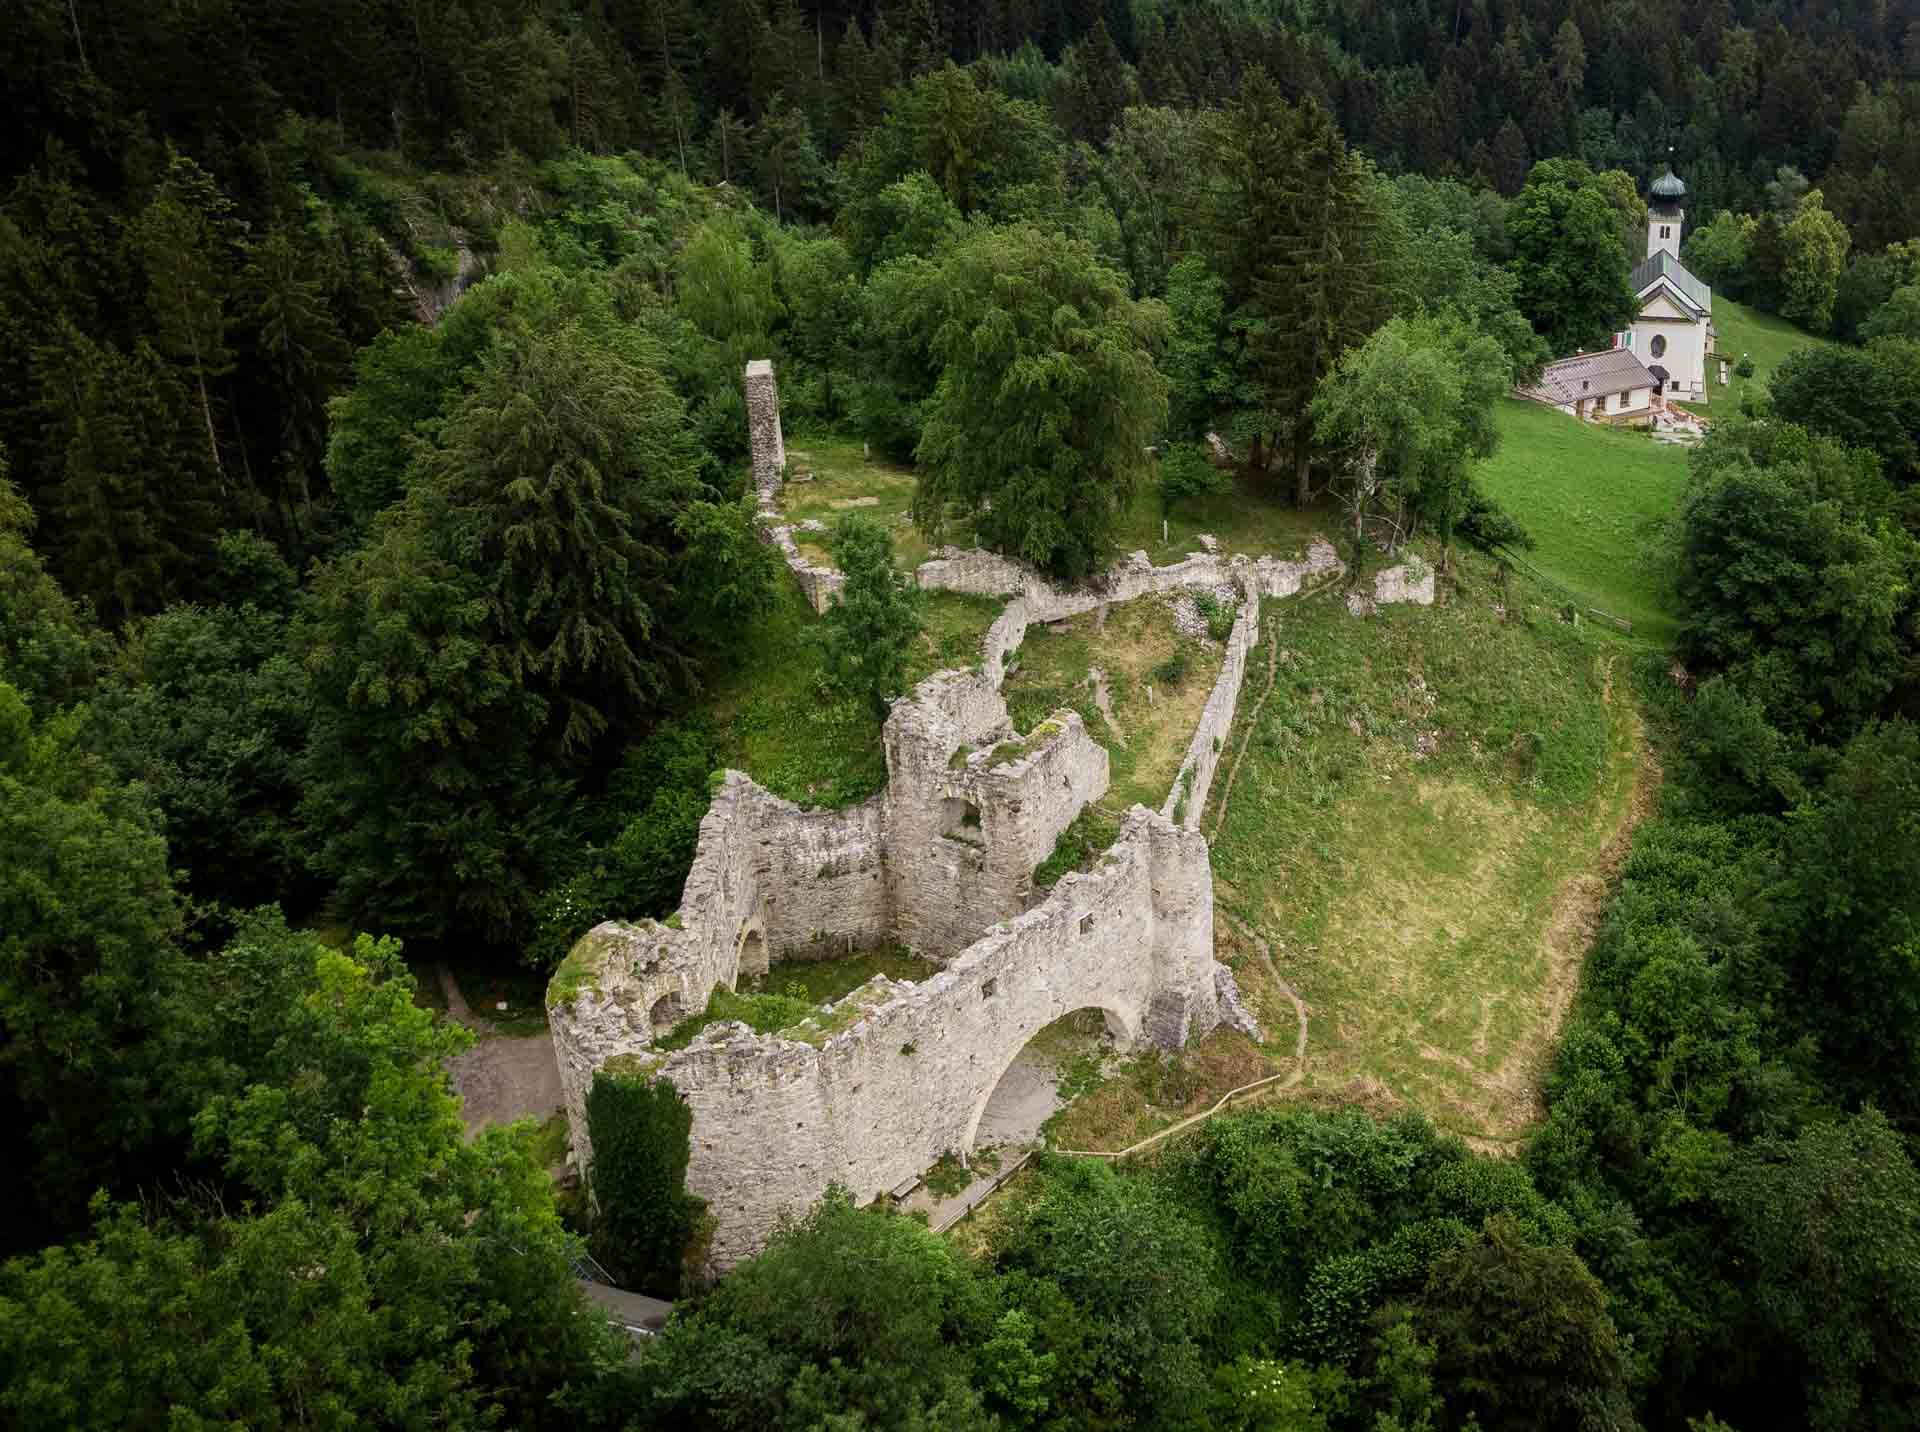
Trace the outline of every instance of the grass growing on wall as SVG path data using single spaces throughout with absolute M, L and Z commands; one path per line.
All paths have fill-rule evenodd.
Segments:
M 809 638 L 821 623 L 793 582 L 780 578 L 777 606 L 754 624 L 737 664 L 716 683 L 708 702 L 718 730 L 722 765 L 743 771 L 776 794 L 805 805 L 839 807 L 858 803 L 882 789 L 886 781 L 880 722 L 864 699 L 839 699 L 821 691 L 821 655 Z M 940 668 L 972 665 L 980 659 L 981 641 L 1003 604 L 993 600 L 947 593 L 928 593 L 924 605 L 925 625 L 908 670 L 908 687 Z
M 716 987 L 703 1010 L 678 1022 L 670 1032 L 654 1041 L 656 1050 L 671 1051 L 687 1047 L 703 1029 L 714 1023 L 736 1021 L 748 1024 L 756 1033 L 769 1034 L 786 1030 L 814 1016 L 822 1005 L 841 999 L 879 975 L 902 981 L 921 981 L 936 973 L 938 967 L 898 946 L 822 960 L 794 960 L 774 964 L 766 975 L 744 983 L 738 992 Z
M 1082 868 L 1111 844 L 1125 811 L 1137 802 L 1157 811 L 1165 801 L 1224 658 L 1221 646 L 1177 635 L 1169 603 L 1153 596 L 1109 607 L 1104 619 L 1091 612 L 1051 627 L 1035 622 L 1018 652 L 1018 667 L 1002 686 L 1016 730 L 1031 731 L 1054 710 L 1063 706 L 1079 712 L 1089 734 L 1109 751 L 1110 786 L 1106 795 L 1087 809 L 1062 836 L 1054 854 L 1036 873 L 1037 883 L 1050 884 L 1068 870 Z M 1112 724 L 1100 709 L 1091 673 L 1097 667 L 1104 675 Z
M 1475 470 L 1484 491 L 1532 533 L 1539 546 L 1525 560 L 1597 607 L 1633 622 L 1635 636 L 1659 644 L 1670 643 L 1677 630 L 1676 610 L 1665 588 L 1660 561 L 1661 528 L 1674 511 L 1687 479 L 1686 450 L 1656 441 L 1642 432 L 1585 423 L 1540 404 L 1502 398 L 1495 408 L 1500 450 Z

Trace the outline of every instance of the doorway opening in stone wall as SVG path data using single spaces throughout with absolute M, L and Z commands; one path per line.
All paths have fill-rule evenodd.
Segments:
M 1045 1122 L 1075 1099 L 1095 1089 L 1131 1042 L 1131 1027 L 1119 1013 L 1089 1006 L 1066 1014 L 1038 1031 L 1015 1053 L 986 1100 L 973 1131 L 970 1148 L 1021 1147 L 1040 1142 Z
M 737 980 L 751 980 L 767 974 L 770 967 L 768 948 L 762 931 L 757 928 L 749 928 L 742 937 L 737 964 Z
M 649 1012 L 649 1021 L 654 1034 L 659 1036 L 670 1032 L 684 1015 L 683 1001 L 675 994 L 667 994 L 655 1001 Z

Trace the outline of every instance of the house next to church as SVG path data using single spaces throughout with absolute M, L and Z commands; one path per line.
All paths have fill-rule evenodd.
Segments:
M 1619 425 L 1644 426 L 1653 421 L 1654 390 L 1659 383 L 1632 352 L 1617 348 L 1573 356 L 1547 365 L 1535 383 L 1519 391 L 1520 396 L 1549 405 L 1580 419 Z
M 1650 187 L 1646 257 L 1632 272 L 1630 282 L 1639 303 L 1638 315 L 1627 330 L 1614 335 L 1614 348 L 1630 351 L 1649 371 L 1663 400 L 1677 399 L 1697 403 L 1708 402 L 1710 378 L 1726 383 L 1725 365 L 1717 350 L 1710 287 L 1685 268 L 1679 257 L 1684 217 L 1685 184 L 1668 168 Z

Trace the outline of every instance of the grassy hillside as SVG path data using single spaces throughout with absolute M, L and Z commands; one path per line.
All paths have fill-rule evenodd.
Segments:
M 1781 360 L 1796 348 L 1828 342 L 1777 316 L 1763 313 L 1716 294 L 1714 298 L 1714 322 L 1719 331 L 1717 350 L 1735 364 L 1742 355 L 1752 356 L 1757 370 L 1750 380 L 1734 374 L 1726 388 L 1719 387 L 1715 374 L 1710 385 L 1711 403 L 1704 407 L 1689 405 L 1692 410 L 1709 415 L 1739 411 L 1741 398 L 1750 385 L 1763 388 L 1768 377 Z
M 1643 433 L 1583 423 L 1542 405 L 1502 398 L 1495 413 L 1501 439 L 1499 451 L 1477 470 L 1484 489 L 1531 532 L 1539 545 L 1528 561 L 1599 608 L 1633 622 L 1635 636 L 1659 643 L 1670 642 L 1678 626 L 1653 561 L 1659 526 L 1671 513 L 1687 478 L 1684 449 L 1655 442 Z
M 1337 592 L 1268 604 L 1204 822 L 1216 876 L 1216 945 L 1262 1024 L 1263 1044 L 1223 1029 L 1174 1056 L 1145 1052 L 1115 1061 L 1088 1046 L 1077 1051 L 1076 1098 L 1046 1129 L 1057 1148 L 1117 1149 L 1210 1106 L 1225 1092 L 1266 1077 L 1281 1079 L 1271 1096 L 1394 1109 L 1415 1106 L 1442 1126 L 1488 1146 L 1507 1147 L 1538 1114 L 1539 1079 L 1572 994 L 1624 832 L 1652 794 L 1626 672 L 1631 653 L 1593 628 L 1563 626 L 1545 604 L 1510 603 L 1499 616 L 1492 564 L 1463 553 L 1455 598 L 1436 608 L 1391 607 L 1369 620 L 1351 618 Z
M 1459 565 L 1464 589 L 1443 606 L 1390 608 L 1357 622 L 1334 594 L 1269 605 L 1206 822 L 1233 952 L 1274 1043 L 1291 1049 L 1294 1009 L 1264 980 L 1260 945 L 1308 1011 L 1305 1087 L 1392 1104 L 1411 1103 L 1460 1134 L 1503 1142 L 1535 1115 L 1540 1066 L 1577 981 L 1587 933 L 1605 886 L 1595 873 L 1628 812 L 1640 743 L 1628 693 L 1627 653 L 1589 628 L 1564 627 L 1543 606 L 1495 615 L 1490 567 L 1471 559 Z

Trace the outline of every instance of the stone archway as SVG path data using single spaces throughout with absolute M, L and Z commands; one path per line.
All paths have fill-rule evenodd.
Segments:
M 737 958 L 735 985 L 742 979 L 753 979 L 767 974 L 770 968 L 770 956 L 764 933 L 758 925 L 748 926 L 742 935 Z
M 1050 1081 L 1039 1075 L 1040 1062 L 1025 1058 L 1038 1035 L 1058 1022 L 1050 1021 L 1034 1028 L 997 1063 L 994 1079 L 975 1095 L 961 1152 L 967 1158 L 983 1143 L 1023 1142 L 1037 1137 L 1040 1123 L 1059 1106 Z M 1141 1019 L 1092 1003 L 1061 1017 L 1096 1013 L 1104 1022 L 1105 1032 L 1117 1050 L 1127 1050 L 1138 1036 Z
M 677 994 L 669 992 L 656 1000 L 649 1010 L 649 1023 L 655 1038 L 668 1033 L 684 1018 L 686 1012 L 684 1002 Z

